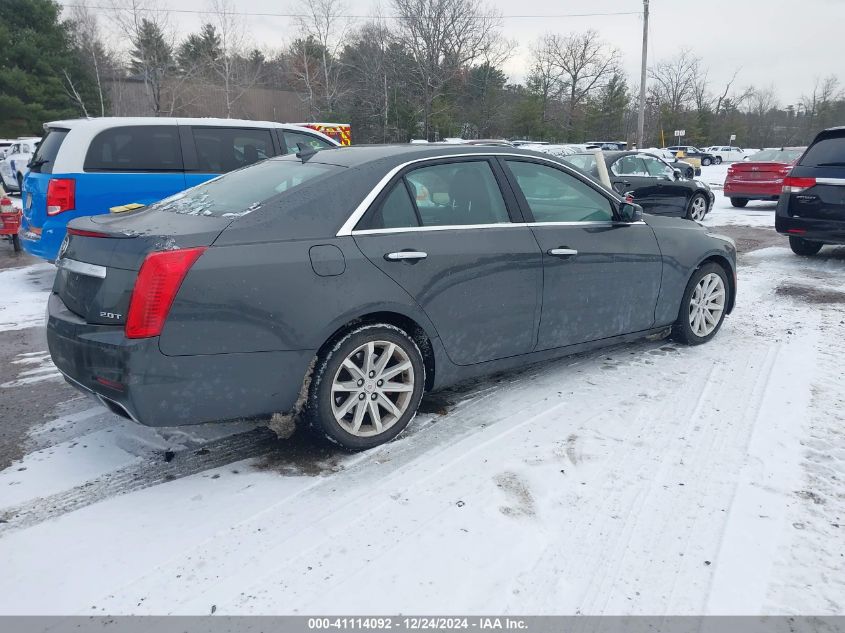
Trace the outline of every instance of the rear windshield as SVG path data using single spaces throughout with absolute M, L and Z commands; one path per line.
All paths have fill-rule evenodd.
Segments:
M 293 190 L 309 180 L 336 173 L 343 168 L 332 165 L 304 163 L 298 160 L 268 160 L 240 170 L 234 171 L 165 199 L 154 205 L 156 209 L 187 215 L 225 217 L 238 217 L 257 209 L 265 202 L 282 193 Z
M 831 138 L 824 138 L 811 146 L 804 157 L 801 161 L 801 166 L 821 167 L 832 166 L 841 167 L 845 167 L 845 135 Z
M 798 159 L 801 155 L 804 149 L 800 149 L 769 150 L 765 150 L 752 155 L 748 158 L 749 162 L 768 162 L 791 163 Z
M 30 162 L 29 167 L 32 172 L 43 173 L 52 173 L 54 164 L 60 148 L 70 130 L 57 128 L 50 128 L 45 136 L 37 148 Z

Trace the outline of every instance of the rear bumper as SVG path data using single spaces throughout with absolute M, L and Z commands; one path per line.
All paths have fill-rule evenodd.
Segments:
M 66 221 L 58 223 L 49 219 L 39 231 L 33 229 L 24 214 L 21 221 L 21 227 L 19 233 L 20 240 L 24 250 L 33 255 L 49 261 L 55 260 L 62 242 L 66 234 Z
M 47 329 L 48 346 L 54 363 L 69 382 L 82 391 L 94 395 L 109 408 L 147 426 L 174 426 L 226 420 L 266 418 L 277 412 L 287 412 L 293 409 L 315 350 L 190 356 L 165 356 L 158 348 L 158 338 L 126 339 L 121 326 L 90 325 L 68 310 L 57 294 L 51 294 L 48 302 Z
M 838 221 L 791 217 L 778 214 L 776 218 L 776 229 L 778 233 L 806 239 L 812 241 L 817 241 L 829 244 L 845 244 L 845 221 Z
M 757 183 L 744 181 L 738 182 L 726 181 L 724 187 L 724 195 L 727 197 L 745 198 L 751 200 L 778 200 L 783 186 L 782 181 L 761 182 Z

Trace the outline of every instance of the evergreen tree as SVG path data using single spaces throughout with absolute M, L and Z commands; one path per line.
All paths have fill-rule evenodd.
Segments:
M 97 99 L 93 78 L 74 49 L 69 24 L 60 19 L 60 6 L 51 0 L 1 0 L 0 5 L 0 136 L 9 137 L 41 133 L 43 123 L 51 120 L 76 117 L 84 114 L 84 102 L 94 103 Z

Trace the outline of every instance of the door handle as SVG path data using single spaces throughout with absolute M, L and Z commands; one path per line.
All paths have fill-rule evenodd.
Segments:
M 578 254 L 577 250 L 564 247 L 561 247 L 548 250 L 547 253 L 552 256 L 561 257 L 568 257 L 573 256 Z
M 385 254 L 384 256 L 386 260 L 391 261 L 414 260 L 418 260 L 427 258 L 427 253 L 419 251 L 400 251 Z

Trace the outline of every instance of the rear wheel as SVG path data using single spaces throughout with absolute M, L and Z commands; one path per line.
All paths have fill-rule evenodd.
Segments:
M 688 205 L 686 218 L 692 220 L 697 221 L 702 221 L 706 215 L 707 211 L 707 201 L 704 195 L 699 193 L 697 193 L 692 196 Z
M 707 158 L 703 158 L 701 162 L 702 164 L 702 166 L 707 166 L 711 165 L 711 159 Z
M 350 450 L 363 450 L 385 443 L 400 434 L 415 415 L 423 394 L 425 379 L 425 370 L 422 355 L 416 343 L 406 332 L 389 324 L 373 324 L 359 327 L 348 333 L 320 358 L 315 368 L 303 417 L 309 429 L 317 435 Z
M 732 206 L 738 208 L 744 208 L 748 204 L 749 200 L 745 198 L 731 197 L 730 200 Z
M 809 241 L 802 238 L 790 236 L 789 241 L 790 247 L 795 254 L 802 256 L 812 256 L 817 254 L 821 249 L 824 243 L 820 242 Z
M 12 241 L 14 252 L 21 252 L 21 245 L 19 236 L 17 234 L 13 234 L 15 235 L 12 235 Z
M 707 342 L 717 333 L 723 322 L 727 307 L 729 286 L 726 273 L 722 267 L 714 263 L 707 263 L 696 270 L 689 282 L 683 296 L 678 318 L 672 329 L 673 338 L 689 345 L 695 345 Z

